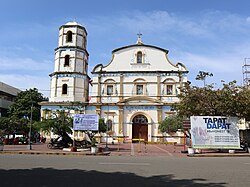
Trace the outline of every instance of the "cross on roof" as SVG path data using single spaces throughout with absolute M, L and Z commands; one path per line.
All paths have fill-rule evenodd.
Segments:
M 143 43 L 142 44 L 142 39 L 141 38 L 142 34 L 140 32 L 136 35 L 138 36 L 137 43 L 138 45 L 142 45 Z
M 138 38 L 141 38 L 142 34 L 140 32 L 137 34 Z

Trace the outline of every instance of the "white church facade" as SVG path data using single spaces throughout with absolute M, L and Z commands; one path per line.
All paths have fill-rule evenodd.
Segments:
M 178 96 L 182 87 L 187 83 L 187 68 L 181 63 L 174 64 L 169 61 L 168 56 L 168 50 L 156 46 L 143 44 L 140 34 L 136 43 L 113 50 L 110 63 L 96 65 L 91 72 L 91 76 L 87 75 L 88 69 L 88 53 L 86 48 L 87 38 L 87 33 L 84 27 L 75 22 L 70 22 L 60 27 L 59 32 L 59 44 L 55 51 L 55 55 L 54 72 L 50 74 L 51 80 L 51 94 L 48 102 L 42 102 L 42 108 L 41 113 L 42 117 L 46 117 L 46 110 L 56 110 L 65 109 L 70 110 L 70 113 L 98 114 L 100 118 L 103 118 L 108 125 L 109 130 L 112 131 L 114 136 L 118 136 L 125 137 L 129 139 L 143 139 L 150 142 L 157 141 L 157 137 L 162 135 L 158 129 L 159 124 L 165 117 L 174 113 L 173 106 L 180 101 Z M 90 77 L 92 80 L 92 88 L 90 93 L 89 87 Z

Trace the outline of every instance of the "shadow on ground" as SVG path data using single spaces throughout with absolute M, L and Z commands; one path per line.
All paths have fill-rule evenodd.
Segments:
M 85 186 L 90 187 L 94 186 L 99 187 L 104 187 L 108 186 L 111 187 L 115 186 L 122 187 L 134 186 L 139 187 L 141 186 L 146 187 L 164 187 L 168 186 L 179 187 L 184 187 L 189 186 L 196 187 L 200 186 L 205 187 L 223 187 L 226 183 L 209 183 L 207 180 L 198 178 L 199 179 L 175 179 L 173 175 L 163 175 L 148 177 L 139 176 L 132 173 L 122 172 L 107 173 L 103 172 L 95 171 L 94 170 L 90 171 L 72 169 L 60 170 L 49 168 L 36 168 L 32 169 L 16 169 L 6 170 L 0 169 L 0 179 L 2 187 L 8 186 L 9 187 L 15 186 L 16 187 L 30 187 L 28 186 L 37 187 L 64 186 Z

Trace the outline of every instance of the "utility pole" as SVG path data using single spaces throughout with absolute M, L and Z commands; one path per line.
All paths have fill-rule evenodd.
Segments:
M 32 117 L 33 113 L 33 100 L 32 102 L 31 109 L 30 122 L 29 136 L 29 142 L 28 149 L 31 150 L 32 150 L 31 139 L 31 135 L 32 125 L 32 121 L 33 115 Z

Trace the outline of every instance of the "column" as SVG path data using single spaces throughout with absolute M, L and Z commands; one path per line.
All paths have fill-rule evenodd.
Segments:
M 159 99 L 160 101 L 161 97 L 161 83 L 160 82 L 161 78 L 159 74 L 157 76 L 157 99 Z
M 58 75 L 55 74 L 54 77 L 55 75 L 55 85 L 54 85 L 55 87 L 54 90 L 55 88 L 54 97 L 57 97 L 57 85 L 58 79 Z M 52 80 L 52 82 L 53 82 L 53 81 Z
M 123 128 L 122 130 L 123 124 L 123 107 L 121 106 L 119 106 L 119 123 L 118 132 L 119 134 L 123 134 Z
M 101 76 L 99 73 L 98 78 L 98 88 L 97 93 L 98 91 L 97 96 L 97 103 L 100 103 L 101 101 Z
M 123 81 L 124 77 L 122 73 L 120 76 L 120 88 L 119 99 L 120 101 L 123 100 Z
M 163 107 L 159 106 L 157 108 L 157 122 L 160 123 L 158 122 L 162 121 L 162 108 Z
M 182 72 L 179 72 L 179 78 L 180 90 L 180 94 L 181 94 L 183 86 L 182 77 Z

